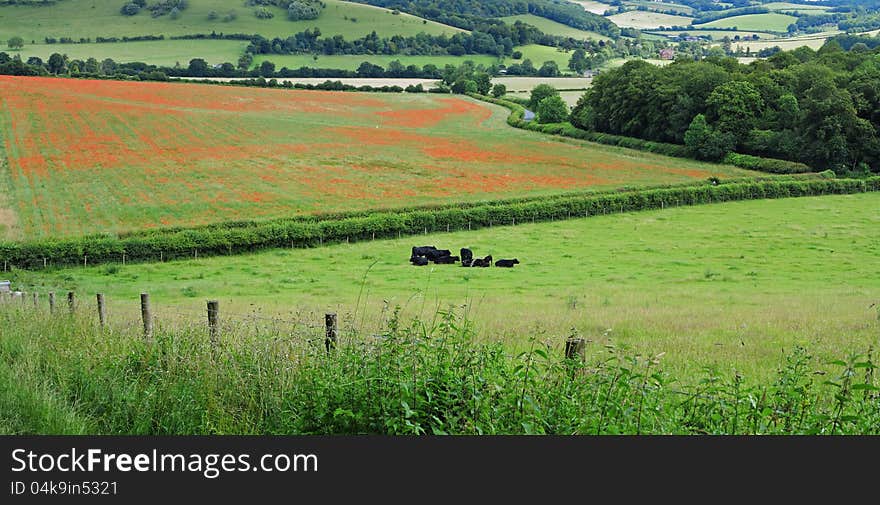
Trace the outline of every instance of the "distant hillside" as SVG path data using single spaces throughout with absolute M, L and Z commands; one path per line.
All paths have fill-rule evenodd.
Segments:
M 263 7 L 274 16 L 270 19 L 258 19 L 255 14 L 256 7 L 246 7 L 244 0 L 192 0 L 175 20 L 168 15 L 153 18 L 145 8 L 134 16 L 123 16 L 120 11 L 127 0 L 60 0 L 55 4 L 42 6 L 34 5 L 0 5 L 0 41 L 15 36 L 23 37 L 26 43 L 43 41 L 46 37 L 79 39 L 83 38 L 158 35 L 170 36 L 212 32 L 258 34 L 268 38 L 289 36 L 294 33 L 318 27 L 324 36 L 343 35 L 347 38 L 363 37 L 374 30 L 382 36 L 411 35 L 423 32 L 435 35 L 457 33 L 459 29 L 404 13 L 393 14 L 387 9 L 336 0 L 323 0 L 326 6 L 316 20 L 289 21 L 285 9 L 271 5 Z M 148 0 L 148 6 L 156 1 Z

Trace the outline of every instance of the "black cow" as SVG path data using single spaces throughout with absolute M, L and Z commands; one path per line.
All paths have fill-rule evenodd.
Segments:
M 432 261 L 436 261 L 436 259 L 452 255 L 450 250 L 438 250 L 434 249 L 436 250 L 428 251 L 425 255 L 426 258 Z
M 413 265 L 418 266 L 423 266 L 428 264 L 428 259 L 424 257 L 420 256 L 414 256 L 410 258 L 410 261 Z
M 425 246 L 417 247 L 412 247 L 412 252 L 411 257 L 422 256 L 426 256 L 429 251 L 433 251 L 437 250 L 435 246 Z
M 472 263 L 473 259 L 473 253 L 470 249 L 466 248 L 460 248 L 461 262 L 461 266 L 466 267 L 470 267 Z
M 433 259 L 434 263 L 439 264 L 452 264 L 458 261 L 460 257 L 456 256 L 443 256 Z
M 514 258 L 515 259 L 500 259 L 495 262 L 495 266 L 497 267 L 501 267 L 512 268 L 514 265 L 519 263 L 518 259 Z
M 492 255 L 488 255 L 483 258 L 477 258 L 473 259 L 471 266 L 474 267 L 490 267 L 492 264 Z

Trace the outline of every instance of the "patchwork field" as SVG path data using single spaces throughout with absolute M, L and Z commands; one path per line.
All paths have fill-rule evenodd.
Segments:
M 0 6 L 0 40 L 4 41 L 13 36 L 22 36 L 26 42 L 40 42 L 46 37 L 70 37 L 76 40 L 82 38 L 160 35 L 170 36 L 203 33 L 232 33 L 259 34 L 268 38 L 289 36 L 294 33 L 319 27 L 324 36 L 343 35 L 348 39 L 365 36 L 375 30 L 383 36 L 412 35 L 422 32 L 433 34 L 452 34 L 462 30 L 403 13 L 394 15 L 387 9 L 337 0 L 322 0 L 326 5 L 318 19 L 292 22 L 288 20 L 284 9 L 273 6 L 266 7 L 276 15 L 270 19 L 260 19 L 254 16 L 252 7 L 246 7 L 243 2 L 231 2 L 227 0 L 200 0 L 191 2 L 176 21 L 167 16 L 152 18 L 146 10 L 134 16 L 122 16 L 119 8 L 125 3 L 118 0 L 64 0 L 50 6 Z M 236 18 L 228 22 L 223 19 L 231 11 L 235 12 Z M 208 19 L 212 10 L 218 14 L 216 19 Z
M 766 13 L 762 14 L 755 14 L 736 16 L 717 20 L 707 23 L 695 25 L 696 28 L 712 27 L 719 28 L 735 28 L 739 30 L 750 31 L 759 31 L 786 32 L 789 25 L 797 21 L 797 17 L 776 13 Z
M 277 250 L 247 255 L 140 265 L 117 265 L 12 273 L 19 286 L 41 292 L 76 290 L 84 306 L 93 306 L 96 291 L 107 294 L 111 324 L 138 326 L 138 293 L 150 292 L 158 322 L 203 325 L 206 299 L 220 299 L 221 312 L 229 324 L 276 325 L 282 334 L 313 325 L 318 337 L 324 311 L 337 311 L 346 325 L 356 321 L 366 335 L 377 330 L 396 304 L 403 308 L 405 317 L 432 314 L 451 305 L 468 314 L 483 340 L 501 340 L 516 348 L 533 336 L 557 343 L 574 329 L 597 347 L 612 342 L 652 356 L 665 351 L 664 363 L 684 377 L 714 363 L 730 374 L 733 368 L 752 378 L 771 375 L 783 356 L 798 344 L 808 347 L 822 361 L 879 344 L 880 313 L 868 306 L 880 300 L 880 274 L 874 266 L 880 262 L 880 193 L 738 202 L 512 226 L 292 250 Z M 516 268 L 465 269 L 455 265 L 410 266 L 407 261 L 411 246 L 428 244 L 453 250 L 469 246 L 476 255 L 520 259 Z
M 508 110 L 459 96 L 370 94 L 238 88 L 204 84 L 146 83 L 0 76 L 0 129 L 8 165 L 2 172 L 5 202 L 3 235 L 10 237 L 47 237 L 315 213 L 488 199 L 585 189 L 666 183 L 750 174 L 734 167 L 671 158 L 587 143 L 560 143 L 545 135 L 510 128 L 505 122 Z
M 607 17 L 613 22 L 620 27 L 625 27 L 643 29 L 678 26 L 689 26 L 694 18 L 672 15 L 648 11 L 642 11 L 634 10 Z

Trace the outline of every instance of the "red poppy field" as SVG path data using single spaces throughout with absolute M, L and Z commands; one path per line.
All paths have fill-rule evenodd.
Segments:
M 19 238 L 61 236 L 307 214 L 503 198 L 587 189 L 682 182 L 712 176 L 726 177 L 749 174 L 733 167 L 703 163 L 586 143 L 562 143 L 544 135 L 511 128 L 504 121 L 508 110 L 460 96 L 428 94 L 392 94 L 258 89 L 204 85 L 0 76 L 0 237 Z

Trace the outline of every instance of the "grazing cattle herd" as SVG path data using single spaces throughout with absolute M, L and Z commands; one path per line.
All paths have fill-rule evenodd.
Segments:
M 453 256 L 450 250 L 446 249 L 438 249 L 434 246 L 413 246 L 411 253 L 410 262 L 415 266 L 422 266 L 426 265 L 430 262 L 437 264 L 452 264 L 459 262 L 462 267 L 488 267 L 493 266 L 493 258 L 490 254 L 482 258 L 475 258 L 472 251 L 467 248 L 460 248 L 460 256 Z M 518 259 L 500 259 L 494 262 L 494 266 L 510 268 L 519 263 Z

